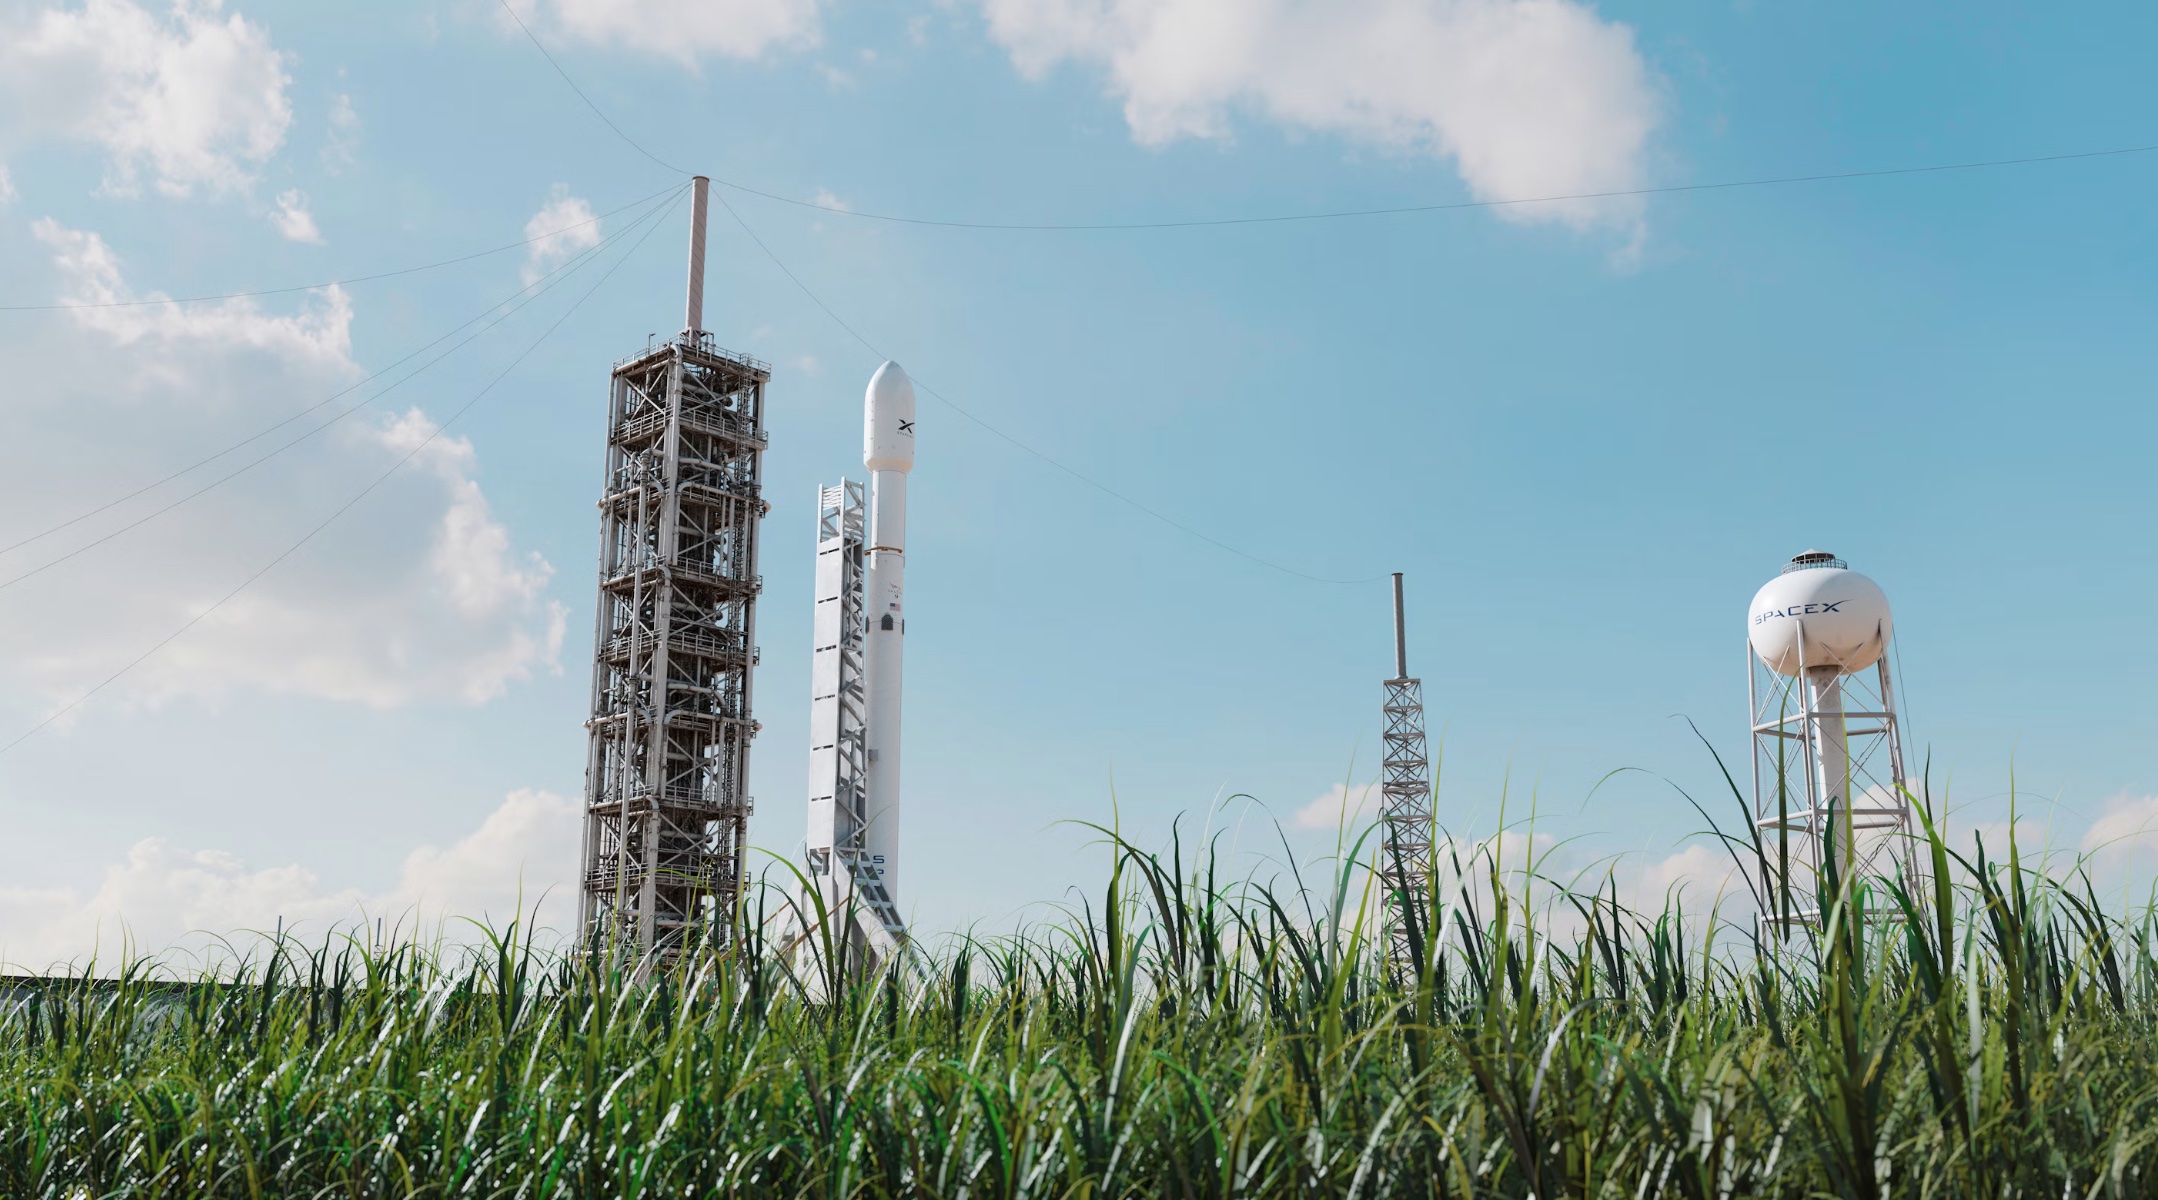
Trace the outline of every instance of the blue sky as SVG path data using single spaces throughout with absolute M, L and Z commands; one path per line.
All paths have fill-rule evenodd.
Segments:
M 1700 876 L 1712 863 L 1677 784 L 1735 814 L 1688 717 L 1735 763 L 1744 757 L 1740 609 L 1786 556 L 1818 544 L 1879 580 L 1896 607 L 1908 735 L 1968 826 L 2002 823 L 2012 770 L 2037 840 L 2106 850 L 2114 877 L 2133 879 L 2158 786 L 2150 676 L 2154 220 L 2158 152 L 2011 167 L 1530 206 L 1172 230 L 1024 232 L 897 225 L 717 189 L 776 256 L 865 339 L 988 426 L 1182 524 L 1327 585 L 1220 550 L 1076 480 L 925 395 L 911 515 L 906 904 L 922 927 L 996 926 L 1098 879 L 1103 857 L 1069 821 L 1119 819 L 1149 839 L 1231 793 L 1257 797 L 1304 854 L 1332 844 L 1293 815 L 1374 771 L 1379 681 L 1390 669 L 1385 571 L 1408 573 L 1412 659 L 1446 749 L 1441 811 L 1464 832 L 1535 812 L 1571 867 L 1607 860 L 1642 888 Z M 518 11 L 599 106 L 659 157 L 752 188 L 858 211 L 1001 223 L 1141 222 L 1508 199 L 2070 153 L 2158 143 L 2142 56 L 2158 14 L 2125 4 L 2060 15 L 2022 6 L 1577 5 L 1557 0 L 1059 0 L 869 5 L 836 0 L 536 0 Z M 11 878 L 0 882 L 0 958 L 62 955 L 126 923 L 153 944 L 189 928 L 329 920 L 356 907 L 486 911 L 569 876 L 583 757 L 602 398 L 609 364 L 680 323 L 683 213 L 677 208 L 550 337 L 539 337 L 639 234 L 630 211 L 598 221 L 601 259 L 411 381 L 256 470 L 16 585 L 5 581 L 215 478 L 249 451 L 0 559 L 0 742 L 10 740 L 199 614 L 410 452 L 411 462 L 231 603 L 0 759 Z M 254 0 L 172 7 L 101 1 L 0 4 L 0 305 L 199 295 L 345 279 L 502 246 L 664 190 L 680 179 L 615 138 L 493 3 L 385 6 L 366 17 Z M 294 414 L 469 320 L 585 247 L 571 240 L 344 288 L 175 307 L 1 313 L 0 544 L 31 535 Z M 706 322 L 722 343 L 774 364 L 752 839 L 786 855 L 802 834 L 813 487 L 859 468 L 860 391 L 877 363 L 715 205 Z M 528 347 L 504 381 L 443 434 L 429 435 Z M 1251 811 L 1238 852 L 1266 848 Z

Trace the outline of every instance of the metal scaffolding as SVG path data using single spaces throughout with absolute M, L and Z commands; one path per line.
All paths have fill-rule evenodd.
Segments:
M 769 508 L 760 491 L 768 365 L 718 348 L 694 327 L 613 369 L 604 489 L 584 840 L 582 918 L 587 947 L 667 966 L 693 944 L 723 945 L 731 939 L 742 883 L 750 742 L 758 728 L 751 715 L 760 520 Z
M 1393 574 L 1396 676 L 1384 682 L 1383 725 L 1384 758 L 1381 791 L 1382 836 L 1380 876 L 1392 910 L 1388 926 L 1389 960 L 1403 966 L 1416 960 L 1411 948 L 1419 937 L 1427 936 L 1434 822 L 1433 800 L 1420 680 L 1407 677 L 1402 574 Z
M 807 836 L 808 882 L 817 894 L 800 896 L 779 940 L 782 953 L 821 954 L 827 941 L 856 970 L 881 963 L 900 951 L 907 939 L 903 921 L 883 881 L 883 864 L 867 851 L 869 755 L 868 751 L 866 502 L 864 485 L 843 479 L 838 485 L 820 488 L 812 665 L 811 756 Z M 820 906 L 831 928 L 820 931 L 812 927 Z M 803 972 L 821 984 L 824 970 Z

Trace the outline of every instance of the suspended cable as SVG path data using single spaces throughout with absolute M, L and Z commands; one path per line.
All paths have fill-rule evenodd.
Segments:
M 597 254 L 615 238 L 635 229 L 650 213 L 635 218 L 621 233 L 608 235 L 526 284 L 523 288 L 485 306 L 480 312 L 429 342 L 308 407 L 291 414 L 226 447 L 151 482 L 0 548 L 1 557 L 62 531 L 181 478 L 247 446 L 357 390 L 379 382 L 392 371 L 489 316 L 537 287 L 542 293 Z M 354 407 L 363 407 L 442 360 L 441 355 Z M 510 313 L 503 313 L 486 328 L 491 329 Z M 451 353 L 474 340 L 469 338 L 452 348 Z
M 694 173 L 660 159 L 629 135 L 597 106 L 540 41 L 507 0 L 500 0 L 501 7 L 570 88 L 594 115 L 598 117 L 616 136 L 646 158 L 665 169 L 687 176 Z
M 0 312 L 23 312 L 144 307 L 260 297 L 295 293 L 381 280 L 435 270 L 518 249 L 594 224 L 620 213 L 666 196 L 685 185 L 671 186 L 586 220 L 516 242 L 436 262 L 382 272 L 304 285 L 173 298 L 165 297 L 139 300 L 0 305 Z
M 2158 143 L 2087 151 L 1877 169 L 1786 175 L 1704 183 L 1401 206 L 1332 210 L 1224 218 L 1171 219 L 1123 222 L 1006 222 L 941 219 L 863 211 L 771 192 L 711 175 L 712 183 L 745 194 L 835 215 L 900 224 L 959 229 L 1017 231 L 1131 231 L 1269 224 L 1562 203 L 1977 170 L 2142 154 L 2158 151 Z M 505 0 L 497 1 L 584 105 L 621 140 L 658 166 L 686 175 L 693 173 L 658 158 L 616 124 L 573 79 Z
M 455 345 L 390 384 L 286 442 L 215 479 L 92 540 L 0 582 L 0 591 L 10 588 L 122 536 L 218 488 L 334 426 L 419 375 L 521 311 L 556 285 L 551 284 L 516 304 Z M 638 218 L 639 223 L 673 210 L 674 204 Z M 575 273 L 574 269 L 554 282 L 561 283 Z M 647 236 L 658 224 L 655 220 L 642 236 Z M 623 236 L 636 227 L 635 223 L 623 230 Z M 588 256 L 579 267 L 595 260 Z
M 300 550 L 409 463 L 480 402 L 538 347 L 545 342 L 638 251 L 659 224 L 655 221 L 597 281 L 477 393 L 395 463 L 276 556 L 205 609 L 103 680 L 1 747 L 2 756 L 80 706 L 209 617 Z M 679 203 L 679 198 L 664 211 L 671 212 Z
M 998 428 L 935 390 L 910 370 L 909 377 L 917 387 L 964 418 L 1003 441 L 1104 494 L 1169 527 L 1226 552 L 1272 570 L 1313 582 L 1343 585 L 1361 585 L 1389 577 L 1383 574 L 1345 580 L 1314 575 L 1251 553 L 1209 535 L 1167 515 L 1054 458 Z M 890 358 L 829 306 L 785 264 L 722 196 L 714 197 L 772 263 L 831 320 L 881 361 Z
M 947 220 L 868 212 L 772 193 L 713 176 L 712 182 L 739 192 L 835 215 L 910 225 L 979 230 L 1030 231 L 1129 231 L 1268 224 L 1478 209 L 1491 209 L 1556 203 L 1651 196 L 1986 169 L 2142 154 L 2158 151 L 2158 144 L 2015 158 L 1853 171 L 1780 176 L 1738 180 L 1488 200 L 1473 200 L 1420 205 L 1317 211 L 1244 217 L 1084 223 L 1017 223 Z

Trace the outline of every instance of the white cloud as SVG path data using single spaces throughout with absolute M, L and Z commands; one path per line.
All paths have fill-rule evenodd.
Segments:
M 362 124 L 349 94 L 340 93 L 335 97 L 328 120 L 329 131 L 321 152 L 321 160 L 330 173 L 339 174 L 356 161 L 358 142 Z
M 18 196 L 5 163 L 0 163 L 0 206 L 13 202 Z
M 1660 118 L 1656 89 L 1630 29 L 1573 0 L 981 0 L 992 33 L 1022 73 L 1037 79 L 1066 60 L 1103 69 L 1135 138 L 1145 144 L 1230 136 L 1235 113 L 1248 110 L 1289 129 L 1336 134 L 1373 144 L 1450 159 L 1477 199 L 1503 200 L 1626 190 L 1642 186 L 1646 145 Z M 1639 228 L 1638 199 L 1610 198 L 1500 208 L 1509 220 Z
M 306 195 L 298 190 L 287 190 L 277 196 L 277 210 L 272 219 L 273 224 L 287 240 L 309 244 L 321 244 L 323 239 L 309 209 Z
M 69 229 L 46 217 L 31 226 L 35 236 L 51 248 L 64 288 L 59 302 L 83 306 L 71 313 L 76 322 L 124 348 L 145 344 L 254 350 L 315 368 L 344 373 L 358 370 L 350 358 L 352 309 L 347 294 L 335 284 L 312 294 L 301 311 L 285 315 L 266 314 L 253 300 L 244 298 L 200 304 L 99 307 L 164 298 L 160 292 L 137 295 L 124 281 L 118 258 L 97 233 Z
M 814 192 L 812 199 L 813 203 L 823 208 L 840 212 L 848 212 L 852 211 L 845 201 L 829 190 L 821 187 Z
M 1710 908 L 1720 903 L 1727 916 L 1735 901 L 1751 906 L 1751 896 L 1731 854 L 1709 843 L 1695 842 L 1670 855 L 1621 873 L 1621 897 L 1635 911 L 1652 914 L 1661 911 L 1667 898 L 1691 915 L 1705 915 Z
M 138 704 L 256 692 L 391 707 L 432 699 L 478 704 L 539 670 L 556 670 L 566 611 L 547 594 L 550 568 L 534 554 L 519 553 L 480 489 L 476 451 L 461 437 L 437 436 L 404 469 L 382 476 L 436 431 L 421 411 L 359 412 L 149 524 L 9 588 L 0 615 L 0 710 L 21 721 L 77 696 L 204 611 L 373 482 L 380 485 L 317 537 L 124 677 L 96 701 Z M 67 324 L 45 326 L 34 344 L 4 347 L 22 384 L 11 417 L 20 436 L 0 441 L 0 547 L 12 543 L 313 405 L 362 377 L 350 354 L 353 308 L 342 290 L 330 287 L 279 313 L 245 299 L 198 304 L 74 309 Z M 280 446 L 362 399 L 349 393 L 178 482 L 0 558 L 0 585 Z M 53 249 L 63 297 L 80 304 L 133 300 L 117 258 L 99 236 L 45 220 L 34 230 Z
M 2122 795 L 2109 802 L 2106 809 L 2090 826 L 2079 842 L 2079 850 L 2098 859 L 2116 861 L 2158 850 L 2158 796 L 2131 797 Z M 2005 857 L 2006 845 L 1995 846 L 1989 838 L 1988 855 L 1997 858 Z
M 477 829 L 449 847 L 421 846 L 407 855 L 397 885 L 371 907 L 394 912 L 412 910 L 488 919 L 499 925 L 538 904 L 542 923 L 563 930 L 574 919 L 581 839 L 581 814 L 576 803 L 549 792 L 522 788 L 509 794 Z
M 1353 832 L 1377 813 L 1381 795 L 1376 784 L 1369 784 L 1353 788 L 1337 782 L 1325 793 L 1300 808 L 1292 815 L 1290 824 L 1295 828 L 1306 830 L 1332 830 L 1345 827 Z
M 522 279 L 528 285 L 533 284 L 554 267 L 576 254 L 597 245 L 601 239 L 601 228 L 587 200 L 570 194 L 566 184 L 553 185 L 548 201 L 526 222 L 525 235 L 530 240 Z
M 590 43 L 615 46 L 668 58 L 690 66 L 706 56 L 751 60 L 773 49 L 814 45 L 820 38 L 822 0 L 545 0 L 514 0 L 513 6 L 526 22 L 543 13 L 549 26 L 564 34 Z
M 130 0 L 82 0 L 80 7 L 48 7 L 25 21 L 0 27 L 0 87 L 15 91 L 9 122 L 19 134 L 69 137 L 102 144 L 111 156 L 108 187 L 130 192 L 146 167 L 160 193 L 184 197 L 199 188 L 215 193 L 239 190 L 252 181 L 254 169 L 279 150 L 291 122 L 286 55 L 272 45 L 266 29 L 237 14 L 225 15 L 218 0 L 179 0 L 160 14 Z
M 540 925 L 564 932 L 575 918 L 579 814 L 571 801 L 544 791 L 514 791 L 472 832 L 446 848 L 425 844 L 408 853 L 395 885 L 375 893 L 298 864 L 257 868 L 227 852 L 183 848 L 153 837 L 132 845 L 122 861 L 106 869 L 96 890 L 0 888 L 0 964 L 37 971 L 56 963 L 85 961 L 94 953 L 109 965 L 125 945 L 152 955 L 176 947 L 200 952 L 218 937 L 284 927 L 304 937 L 319 937 L 331 927 L 380 916 L 409 928 L 461 917 L 490 920 L 497 927 L 537 907 Z M 453 939 L 469 933 L 452 925 L 443 931 Z

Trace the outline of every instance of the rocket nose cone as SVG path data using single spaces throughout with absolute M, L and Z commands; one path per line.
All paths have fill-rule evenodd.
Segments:
M 903 369 L 896 362 L 886 361 L 875 373 L 867 388 L 865 410 L 864 463 L 871 470 L 911 470 L 914 458 L 915 391 Z
M 871 394 L 884 393 L 903 387 L 911 389 L 911 381 L 901 365 L 895 361 L 887 360 L 875 372 L 870 383 Z

